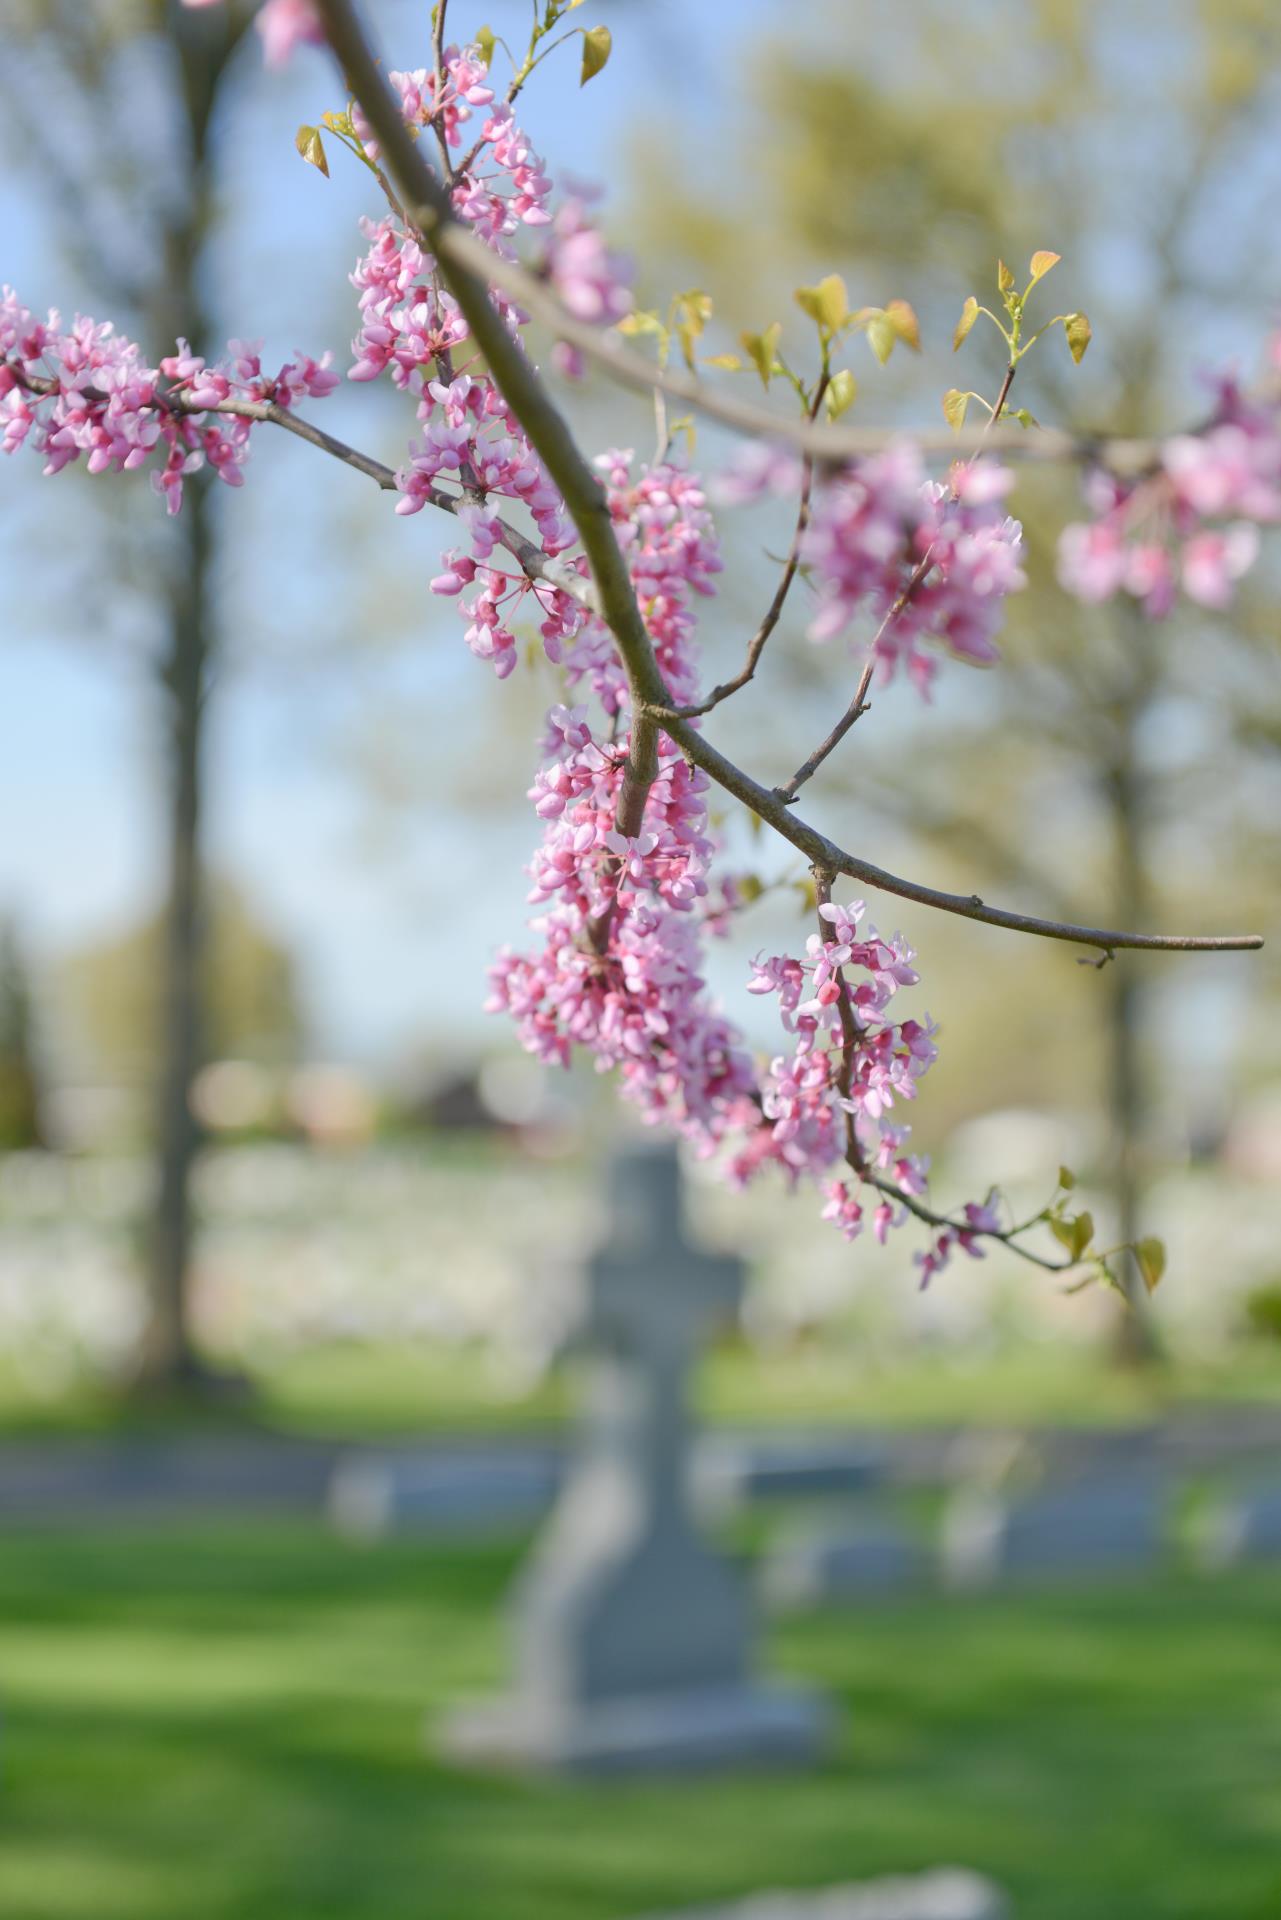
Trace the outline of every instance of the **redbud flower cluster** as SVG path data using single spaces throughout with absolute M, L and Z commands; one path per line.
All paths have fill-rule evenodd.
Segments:
M 565 662 L 569 679 L 588 686 L 613 724 L 613 738 L 593 735 L 586 706 L 554 707 L 548 717 L 544 762 L 530 794 L 545 829 L 531 867 L 531 902 L 550 909 L 534 923 L 544 942 L 535 955 L 500 954 L 491 971 L 490 1010 L 510 1012 L 526 1048 L 545 1060 L 567 1064 L 573 1044 L 588 1046 L 601 1069 L 619 1068 L 624 1093 L 650 1122 L 663 1121 L 708 1150 L 724 1138 L 728 1127 L 754 1113 L 755 1075 L 740 1036 L 712 1005 L 704 980 L 702 942 L 713 845 L 706 816 L 707 777 L 660 736 L 657 775 L 648 792 L 640 833 L 626 837 L 616 826 L 630 736 L 617 730 L 627 708 L 626 680 L 611 637 L 593 618 L 576 638 Z M 657 655 L 670 684 L 683 698 L 694 693 L 689 593 L 707 593 L 720 563 L 702 489 L 692 476 L 666 464 L 646 470 L 633 483 L 630 454 L 609 453 L 596 462 L 606 477 L 610 509 Z
M 231 341 L 226 359 L 211 368 L 181 340 L 176 353 L 149 368 L 139 347 L 105 323 L 78 317 L 65 329 L 56 310 L 38 322 L 7 287 L 0 293 L 0 446 L 10 454 L 27 440 L 46 457 L 46 473 L 53 474 L 83 458 L 90 474 L 135 470 L 150 465 L 153 484 L 171 514 L 179 512 L 184 479 L 207 464 L 227 485 L 241 486 L 253 420 L 216 409 L 238 401 L 291 407 L 301 397 L 321 398 L 339 383 L 326 355 L 319 361 L 300 354 L 274 375 L 263 374 L 258 346 Z
M 876 623 L 871 646 L 883 683 L 901 666 L 926 698 L 938 666 L 928 647 L 941 646 L 961 661 L 984 666 L 999 658 L 995 638 L 1003 621 L 1005 596 L 1027 584 L 1021 565 L 1022 528 L 1002 508 L 1014 477 L 1009 470 L 984 459 L 954 466 L 946 485 L 930 481 L 920 451 L 907 440 L 849 466 L 817 492 L 800 553 L 818 595 L 818 609 L 808 631 L 820 643 L 843 634 L 865 613 Z M 745 452 L 722 482 L 721 497 L 731 504 L 746 503 L 767 494 L 793 495 L 801 482 L 801 464 L 790 454 L 759 446 Z
M 1180 590 L 1200 606 L 1220 611 L 1231 603 L 1237 581 L 1252 567 L 1259 549 L 1258 526 L 1281 521 L 1281 407 L 1251 402 L 1232 379 L 1220 381 L 1215 417 L 1202 432 L 1176 436 L 1164 444 L 1156 472 L 1132 482 L 1098 470 L 1087 476 L 1085 493 L 1095 519 L 1065 527 L 1059 541 L 1058 570 L 1061 585 L 1084 602 L 1097 605 L 1124 591 L 1137 600 L 1150 618 L 1162 618 L 1172 611 Z
M 568 593 L 492 562 L 504 535 L 494 502 L 509 501 L 529 514 L 541 553 L 553 560 L 573 544 L 576 536 L 561 499 L 494 381 L 486 374 L 454 373 L 454 356 L 466 351 L 470 333 L 455 301 L 440 284 L 433 259 L 397 218 L 364 223 L 369 248 L 352 275 L 362 313 L 349 378 L 368 381 L 387 371 L 395 384 L 416 396 L 420 432 L 399 475 L 399 513 L 413 514 L 438 497 L 442 478 L 462 492 L 458 518 L 468 536 L 466 546 L 446 551 L 431 590 L 458 599 L 469 647 L 505 678 L 516 666 L 515 617 L 533 594 L 546 653 L 556 663 L 584 620 L 582 610 Z M 550 179 L 507 104 L 495 102 L 479 49 L 450 47 L 445 54 L 439 100 L 435 75 L 425 69 L 389 74 L 410 128 L 436 127 L 449 147 L 462 145 L 462 129 L 478 109 L 485 112 L 469 164 L 458 173 L 451 188 L 455 209 L 497 253 L 514 258 L 513 236 L 523 227 L 549 229 L 545 270 L 582 316 L 608 323 L 627 309 L 626 264 L 610 253 L 587 221 L 582 200 L 570 199 L 552 219 Z M 526 316 L 512 302 L 498 301 L 513 335 L 526 325 Z M 378 151 L 357 111 L 352 122 L 372 159 Z
M 895 1020 L 888 1011 L 900 988 L 918 983 L 913 954 L 898 934 L 888 941 L 871 928 L 859 932 L 865 907 L 825 902 L 819 910 L 824 932 L 809 936 L 804 960 L 789 955 L 757 957 L 749 992 L 778 995 L 783 1029 L 795 1038 L 791 1052 L 774 1058 L 762 1082 L 760 1121 L 731 1165 L 732 1178 L 745 1182 L 768 1164 L 777 1165 L 792 1184 L 806 1174 L 824 1183 L 824 1218 L 834 1221 L 849 1241 L 859 1236 L 865 1223 L 860 1174 L 880 1173 L 904 1192 L 924 1194 L 929 1162 L 904 1151 L 909 1129 L 890 1120 L 898 1103 L 916 1098 L 917 1083 L 937 1057 L 932 1021 Z M 882 1244 L 897 1214 L 884 1196 L 873 1208 L 873 1230 Z M 826 1178 L 842 1162 L 848 1165 L 854 1180 Z
M 979 1237 L 983 1235 L 999 1235 L 1003 1228 L 995 1205 L 996 1195 L 993 1191 L 985 1202 L 967 1202 L 963 1208 L 964 1223 L 949 1224 L 939 1233 L 925 1251 L 914 1254 L 913 1259 L 920 1271 L 920 1286 L 923 1291 L 930 1282 L 948 1263 L 953 1250 L 958 1246 L 972 1258 L 980 1259 L 985 1256 Z
M 988 665 L 999 656 L 994 638 L 1003 621 L 1005 596 L 1027 584 L 1020 564 L 1021 526 L 1005 513 L 1002 502 L 1014 481 L 1011 471 L 984 460 L 954 467 L 947 485 L 929 481 L 919 450 L 905 443 L 853 467 L 819 493 L 801 555 L 811 568 L 818 588 L 819 609 L 810 629 L 811 638 L 822 642 L 843 633 L 864 610 L 880 623 L 872 647 L 884 682 L 902 665 L 923 695 L 928 693 L 937 666 L 926 645 L 939 645 L 969 664 Z

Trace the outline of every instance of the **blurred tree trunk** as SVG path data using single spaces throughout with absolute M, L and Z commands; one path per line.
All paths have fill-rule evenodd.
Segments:
M 1137 736 L 1157 683 L 1151 636 L 1143 616 L 1132 607 L 1117 612 L 1128 628 L 1127 677 L 1116 706 L 1114 754 L 1103 781 L 1115 842 L 1115 918 L 1118 924 L 1148 926 L 1153 902 L 1148 881 L 1149 812 Z M 1150 975 L 1123 953 L 1105 967 L 1109 1058 L 1112 1184 L 1118 1239 L 1132 1243 L 1141 1238 L 1150 1088 L 1142 1053 Z M 1122 1366 L 1142 1367 L 1160 1360 L 1161 1351 L 1145 1287 L 1132 1254 L 1122 1254 L 1117 1268 L 1129 1307 L 1114 1320 L 1113 1355 Z
M 206 469 L 186 482 L 177 545 L 165 583 L 167 638 L 159 675 L 166 701 L 166 759 L 167 881 L 159 1004 L 159 1061 L 154 1110 L 156 1173 L 147 1255 L 150 1308 L 138 1379 L 144 1391 L 180 1392 L 214 1385 L 217 1377 L 202 1363 L 195 1344 L 191 1307 L 194 1238 L 193 1179 L 202 1138 L 190 1095 L 204 1056 L 205 940 L 202 827 L 202 798 L 207 680 L 215 639 L 211 474 Z M 180 337 L 207 358 L 214 347 L 199 288 L 200 261 L 207 236 L 211 198 L 210 122 L 235 42 L 230 36 L 214 40 L 183 8 L 170 5 L 166 12 L 176 51 L 187 142 L 187 172 L 164 234 L 161 272 L 144 305 L 149 352 L 166 353 Z
M 1098 342 L 1083 385 L 1062 354 L 1038 351 L 1017 389 L 1040 418 L 1089 429 L 1103 408 L 1113 431 L 1141 433 L 1170 420 L 1173 379 L 1198 331 L 1208 361 L 1227 306 L 1265 331 L 1276 299 L 1275 260 L 1260 269 L 1257 237 L 1276 192 L 1270 145 L 1281 66 L 1281 24 L 1258 0 L 1192 0 L 1170 8 L 1169 74 L 1148 89 L 1117 55 L 1118 12 L 1103 0 L 1037 0 L 1013 12 L 1003 55 L 1021 82 L 1001 85 L 974 7 L 916 0 L 866 30 L 834 0 L 822 11 L 822 58 L 772 26 L 756 54 L 744 127 L 750 160 L 737 201 L 719 200 L 671 162 L 675 147 L 661 115 L 648 137 L 641 223 L 651 265 L 679 248 L 680 268 L 723 290 L 738 325 L 789 308 L 777 264 L 789 258 L 805 281 L 836 267 L 850 275 L 858 299 L 907 294 L 936 342 L 949 337 L 961 300 L 994 258 L 1021 259 L 1051 238 L 1091 313 Z M 900 735 L 881 750 L 875 725 L 851 763 L 832 763 L 824 777 L 966 861 L 952 884 L 1014 886 L 1061 918 L 1092 919 L 1100 909 L 1089 897 L 1109 861 L 1113 924 L 1147 927 L 1198 889 L 1177 853 L 1161 865 L 1179 809 L 1180 780 L 1207 777 L 1223 747 L 1212 727 L 1176 774 L 1147 753 L 1160 699 L 1188 688 L 1189 638 L 1212 623 L 1192 607 L 1156 635 L 1131 605 L 1088 615 L 1052 588 L 1053 544 L 1066 502 L 1028 480 L 1019 505 L 1040 565 L 1012 608 L 1006 656 L 994 688 L 1003 724 L 931 736 L 931 755 L 907 758 Z M 1103 1168 L 1119 1240 L 1140 1237 L 1156 1074 L 1142 1038 L 1158 972 L 1138 955 L 1121 955 L 1103 969 L 1095 1018 L 1108 1050 L 1097 1095 L 1109 1136 Z M 1027 828 L 1048 768 L 1102 803 L 1103 830 L 1070 874 L 1039 876 Z M 1124 1256 L 1126 1295 L 1107 1336 L 1111 1353 L 1126 1365 L 1155 1359 L 1158 1350 L 1142 1277 Z M 1196 705 L 1214 709 L 1235 744 L 1258 725 L 1258 708 L 1194 666 Z M 1139 113 L 1146 151 L 1115 165 Z M 1126 273 L 1100 272 L 1100 238 Z M 893 400 L 907 414 L 905 368 Z M 924 389 L 939 376 L 937 360 L 926 365 Z
M 186 487 L 181 563 L 168 587 L 169 641 L 161 675 L 166 695 L 168 878 L 159 1005 L 160 1059 L 154 1116 L 157 1161 L 154 1206 L 148 1251 L 150 1313 L 140 1378 L 146 1386 L 173 1387 L 200 1380 L 203 1372 L 195 1352 L 190 1313 L 190 1280 L 193 1246 L 192 1180 L 201 1139 L 191 1103 L 191 1086 L 203 1060 L 202 961 L 205 946 L 201 835 L 205 676 L 210 649 L 209 582 L 211 548 L 209 487 L 203 474 Z

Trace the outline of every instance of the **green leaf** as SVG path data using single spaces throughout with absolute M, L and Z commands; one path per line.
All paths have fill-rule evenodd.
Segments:
M 1092 339 L 1092 331 L 1088 317 L 1084 313 L 1078 312 L 1066 316 L 1064 322 L 1065 335 L 1073 359 L 1076 364 L 1080 363 Z
M 483 26 L 477 30 L 474 36 L 474 41 L 481 54 L 484 65 L 488 68 L 492 62 L 493 53 L 496 40 L 496 36 L 493 29 L 487 26 Z
M 857 383 L 852 373 L 847 369 L 839 369 L 832 377 L 825 395 L 825 409 L 828 420 L 833 422 L 840 418 L 854 402 L 857 392 Z
M 689 371 L 696 372 L 697 366 L 694 348 L 694 344 L 702 330 L 701 325 L 684 318 L 677 326 L 675 330 L 681 346 L 682 356 Z
M 1155 1290 L 1166 1270 L 1166 1249 L 1161 1239 L 1156 1237 L 1146 1237 L 1135 1244 L 1134 1253 L 1146 1288 L 1149 1294 Z
M 322 139 L 318 129 L 314 126 L 303 124 L 298 128 L 295 138 L 296 149 L 302 158 L 310 165 L 318 169 L 325 177 L 329 177 L 329 169 Z
M 690 372 L 696 371 L 695 341 L 702 335 L 706 321 L 711 317 L 714 308 L 711 296 L 701 289 L 695 288 L 677 294 L 673 298 L 670 311 L 674 330 L 680 342 L 683 359 Z
M 761 334 L 744 333 L 740 335 L 740 341 L 746 353 L 756 368 L 764 386 L 768 389 L 771 377 L 777 369 L 775 356 L 782 329 L 781 322 L 774 322 Z
M 1086 1210 L 1074 1217 L 1062 1216 L 1050 1219 L 1049 1225 L 1056 1238 L 1067 1251 L 1073 1262 L 1079 1261 L 1093 1239 L 1094 1225 L 1091 1214 Z
M 1014 411 L 1012 416 L 1023 428 L 1028 429 L 1036 427 L 1040 424 L 1026 407 Z
M 819 326 L 823 325 L 822 311 L 823 312 L 821 291 L 819 285 L 797 287 L 793 293 L 793 298 L 802 311 Z
M 737 877 L 736 886 L 739 900 L 745 905 L 750 904 L 762 896 L 765 890 L 764 884 L 757 874 L 748 872 Z
M 970 395 L 955 389 L 950 389 L 944 394 L 942 402 L 943 411 L 948 424 L 958 433 L 962 430 L 966 417 Z
M 584 30 L 580 85 L 585 85 L 606 66 L 612 49 L 612 37 L 609 27 L 601 25 Z
M 723 353 L 709 357 L 702 363 L 706 367 L 713 367 L 730 371 L 745 371 L 745 363 L 739 355 L 728 353 Z
M 1013 274 L 1002 260 L 998 260 L 997 286 L 1002 295 L 1009 293 L 1014 287 L 1015 283 Z
M 1076 1176 L 1067 1166 L 1059 1166 L 1058 1183 L 1060 1188 L 1066 1191 L 1072 1191 L 1076 1185 Z
M 1034 253 L 1030 263 L 1031 278 L 1029 283 L 1028 292 L 1058 264 L 1061 258 L 1058 254 L 1045 250 Z
M 957 351 L 968 335 L 979 315 L 979 304 L 974 296 L 969 296 L 965 302 L 953 338 L 953 352 Z
M 825 277 L 819 284 L 817 290 L 819 297 L 821 322 L 830 330 L 834 331 L 843 325 L 849 314 L 848 297 L 845 283 L 839 275 L 833 274 Z
M 665 337 L 667 330 L 656 311 L 635 310 L 625 315 L 616 324 L 616 330 L 627 337 L 650 335 Z
M 895 331 L 897 339 L 914 351 L 922 351 L 918 317 L 909 302 L 899 299 L 892 299 L 886 304 L 885 313 Z
M 816 285 L 800 287 L 794 290 L 794 298 L 803 311 L 814 321 L 825 335 L 831 335 L 844 325 L 849 316 L 848 297 L 844 281 L 839 275 L 830 275 Z
M 894 324 L 885 311 L 878 311 L 867 321 L 866 332 L 869 343 L 879 362 L 883 365 L 887 362 L 891 355 L 898 336 Z

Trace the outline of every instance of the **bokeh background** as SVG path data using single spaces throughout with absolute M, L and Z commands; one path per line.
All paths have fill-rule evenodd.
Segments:
M 523 930 L 535 732 L 556 680 L 536 659 L 501 687 L 465 651 L 454 612 L 426 591 L 443 538 L 345 469 L 262 431 L 243 492 L 195 488 L 175 524 L 144 485 L 41 476 L 30 454 L 0 467 L 0 802 L 0 1422 L 10 1460 L 73 1446 L 174 1448 L 194 1436 L 422 1439 L 559 1428 L 575 1398 L 565 1349 L 601 1216 L 602 1163 L 622 1123 L 594 1074 L 544 1075 L 481 1010 L 488 956 Z M 6 1689 L 18 1717 L 11 1912 L 29 1916 L 204 1914 L 622 1915 L 775 1878 L 832 1879 L 949 1856 L 994 1866 L 1034 1915 L 1097 1913 L 1123 1884 L 1144 1913 L 1261 1916 L 1280 1905 L 1274 1584 L 947 1612 L 940 1603 L 789 1631 L 789 1658 L 847 1689 L 864 1724 L 842 1771 L 789 1790 L 789 1817 L 735 1857 L 759 1787 L 710 1788 L 666 1867 L 647 1837 L 675 1814 L 659 1790 L 620 1803 L 587 1841 L 573 1794 L 538 1801 L 428 1773 L 413 1747 L 419 1708 L 493 1671 L 511 1545 L 466 1554 L 395 1542 L 356 1560 L 305 1516 L 271 1527 L 219 1514 L 180 1533 L 103 1512 L 14 1529 L 3 1541 Z M 1095 344 L 1080 370 L 1048 339 L 1020 375 L 1020 401 L 1044 421 L 1130 433 L 1170 430 L 1201 417 L 1213 368 L 1256 374 L 1281 312 L 1281 24 L 1268 0 L 813 0 L 593 0 L 616 41 L 607 72 L 581 93 L 572 49 L 539 70 L 523 119 L 554 174 L 606 185 L 605 225 L 636 258 L 643 305 L 696 285 L 714 296 L 716 347 L 780 317 L 804 339 L 791 288 L 839 270 L 855 303 L 911 300 L 926 352 L 862 364 L 855 422 L 936 422 L 961 300 L 1038 247 L 1060 252 L 1053 299 L 1091 313 Z M 1281 984 L 1275 954 L 1120 958 L 1098 972 L 1064 950 L 870 898 L 873 917 L 912 936 L 943 1049 L 913 1120 L 944 1203 L 1000 1183 L 1018 1207 L 1041 1205 L 1066 1162 L 1108 1236 L 1162 1235 L 1170 1267 L 1153 1302 L 1064 1292 L 999 1251 L 917 1293 L 908 1244 L 843 1246 L 804 1197 L 728 1195 L 692 1168 L 698 1230 L 752 1256 L 744 1325 L 709 1356 L 699 1393 L 714 1419 L 876 1427 L 1149 1423 L 1281 1402 Z M 1275 550 L 1221 616 L 1183 607 L 1167 624 L 1075 604 L 1053 582 L 1054 535 L 1079 506 L 1079 475 L 1035 470 L 1019 480 L 1032 561 L 994 673 L 945 667 L 932 707 L 895 687 L 806 795 L 809 818 L 888 867 L 1016 906 L 1097 924 L 1277 930 L 1281 747 Z M 262 337 L 265 359 L 346 345 L 366 179 L 336 153 L 328 181 L 293 154 L 293 128 L 342 103 L 318 53 L 274 75 L 212 15 L 136 0 L 6 0 L 0 11 L 0 273 L 29 305 L 110 315 L 153 347 Z M 754 685 L 716 719 L 714 733 L 768 781 L 786 775 L 844 697 L 842 661 L 805 643 L 799 602 Z M 803 865 L 725 818 L 731 861 L 765 888 L 715 963 L 717 989 L 764 1046 L 745 961 L 801 934 Z M 704 617 L 709 681 L 731 665 L 769 593 L 785 523 L 758 509 L 725 518 L 725 586 Z M 392 390 L 357 386 L 323 403 L 328 428 L 394 464 L 413 424 Z M 650 444 L 646 407 L 594 382 L 562 392 L 589 447 Z M 422 62 L 427 7 L 374 8 L 391 65 Z M 1129 1843 L 1080 1852 L 1074 1822 L 1101 1836 L 1111 1793 L 1140 1795 Z M 522 33 L 527 6 L 453 4 L 458 26 Z M 976 331 L 965 377 L 994 390 L 1000 363 Z M 731 445 L 700 422 L 693 459 L 714 471 Z M 1076 1660 L 1079 1686 L 1040 1696 Z

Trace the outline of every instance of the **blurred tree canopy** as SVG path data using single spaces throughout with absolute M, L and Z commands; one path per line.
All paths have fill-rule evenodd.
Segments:
M 1251 377 L 1281 301 L 1281 257 L 1259 245 L 1281 214 L 1281 12 L 1267 0 L 979 0 L 914 0 L 876 13 L 829 3 L 747 51 L 741 135 L 697 167 L 660 120 L 641 135 L 637 224 L 653 305 L 665 299 L 657 274 L 708 288 L 732 331 L 781 319 L 795 340 L 804 337 L 791 289 L 838 270 L 856 303 L 908 297 L 920 313 L 926 354 L 854 363 L 861 392 L 851 419 L 937 423 L 943 387 L 973 385 L 993 398 L 1004 366 L 999 340 L 976 329 L 953 372 L 949 341 L 964 296 L 992 297 L 998 256 L 1020 266 L 1039 247 L 1062 254 L 1043 314 L 1080 307 L 1091 313 L 1096 344 L 1081 370 L 1050 334 L 1021 369 L 1012 402 L 1055 424 L 1139 434 L 1198 419 L 1210 401 L 1195 372 L 1238 361 Z M 1127 925 L 1274 919 L 1276 862 L 1281 850 L 1281 703 L 1274 568 L 1262 567 L 1224 616 L 1188 608 L 1153 626 L 1130 604 L 1090 611 L 1054 584 L 1056 532 L 1082 513 L 1077 472 L 1022 470 L 1015 502 L 1029 545 L 1029 590 L 1011 600 L 1001 666 L 987 676 L 945 671 L 931 712 L 897 688 L 825 769 L 806 805 L 858 806 L 868 848 L 906 837 L 932 880 L 1057 915 Z M 1202 968 L 1184 968 L 1178 987 L 1137 955 L 1067 980 L 1061 958 L 1027 942 L 1006 944 L 965 981 L 974 1016 L 949 1033 L 937 1093 L 959 1119 L 967 1102 L 1061 1103 L 1089 1095 L 1109 1106 L 1119 1232 L 1134 1236 L 1158 1092 L 1175 1102 L 1175 1129 L 1196 1132 L 1195 1100 L 1221 1108 L 1222 1049 L 1206 1036 L 1203 1084 L 1158 1088 L 1151 1039 L 1153 995 L 1183 991 L 1176 1073 L 1185 1076 Z M 807 612 L 798 600 L 760 678 L 785 675 L 796 694 L 849 676 L 845 659 L 798 643 Z M 977 969 L 973 937 L 931 922 L 931 971 L 961 953 Z M 1274 960 L 1233 973 L 1246 1003 L 1278 986 Z M 769 716 L 764 716 L 757 757 L 772 762 Z
M 0 1151 L 43 1145 L 34 1029 L 28 971 L 15 927 L 9 920 L 0 921 Z
M 226 878 L 206 883 L 209 903 L 207 949 L 202 959 L 207 1053 L 211 1059 L 239 1058 L 271 1066 L 292 1064 L 299 1056 L 305 1031 L 293 959 L 262 925 L 241 892 Z M 164 919 L 158 913 L 122 935 L 80 950 L 63 963 L 61 987 L 69 1029 L 77 1035 L 94 1072 L 133 1083 L 154 1078 L 160 1034 L 157 1012 L 163 987 Z

